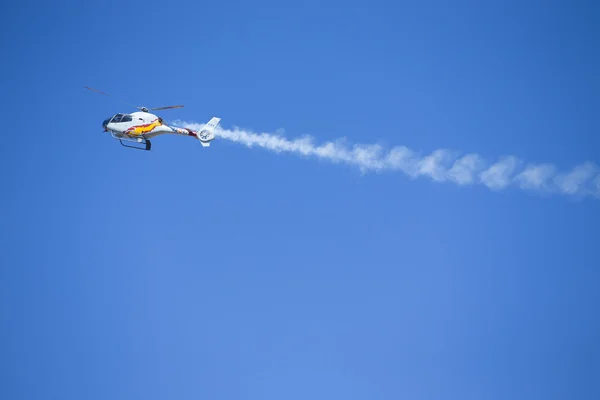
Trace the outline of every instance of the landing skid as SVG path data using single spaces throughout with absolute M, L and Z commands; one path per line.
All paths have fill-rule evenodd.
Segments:
M 149 151 L 151 148 L 151 143 L 148 139 L 141 137 L 137 139 L 133 139 L 120 137 L 116 136 L 111 132 L 111 134 L 115 139 L 119 140 L 122 146 L 134 149 Z M 125 144 L 124 141 L 138 144 L 139 143 L 144 145 L 144 147 L 133 146 Z
M 146 146 L 144 148 L 140 147 L 127 145 L 124 143 L 123 144 L 123 140 L 129 141 L 130 140 L 123 139 L 119 139 L 120 143 L 125 147 L 136 149 L 149 151 L 151 148 L 151 144 L 150 140 L 145 140 L 141 142 Z

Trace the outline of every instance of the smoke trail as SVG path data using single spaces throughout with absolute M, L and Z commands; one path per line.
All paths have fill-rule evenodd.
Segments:
M 445 149 L 438 149 L 427 155 L 423 156 L 404 146 L 396 146 L 386 151 L 383 147 L 377 144 L 366 145 L 362 144 L 347 145 L 344 139 L 317 145 L 311 137 L 303 137 L 291 140 L 278 133 L 256 133 L 235 127 L 231 130 L 218 127 L 215 133 L 217 137 L 239 143 L 250 148 L 259 147 L 279 153 L 293 153 L 309 157 L 314 157 L 334 163 L 345 163 L 359 168 L 362 173 L 392 171 L 401 172 L 411 178 L 426 177 L 436 182 L 449 182 L 464 186 L 482 184 L 494 191 L 502 190 L 512 186 L 525 190 L 548 194 L 561 194 L 579 197 L 592 196 L 600 200 L 600 168 L 593 163 L 589 162 L 576 166 L 570 171 L 562 172 L 553 164 L 526 164 L 515 156 L 503 157 L 491 163 L 474 153 L 460 155 L 456 152 Z M 199 131 L 204 125 L 178 121 L 180 125 Z

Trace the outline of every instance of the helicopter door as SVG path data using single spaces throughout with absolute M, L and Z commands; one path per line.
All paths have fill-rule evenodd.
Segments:
M 120 117 L 120 122 L 122 129 L 128 129 L 132 127 L 134 125 L 132 116 L 128 114 L 122 114 Z

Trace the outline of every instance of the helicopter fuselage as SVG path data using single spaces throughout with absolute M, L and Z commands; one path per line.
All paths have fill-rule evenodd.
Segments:
M 150 150 L 151 146 L 150 139 L 157 136 L 167 134 L 171 134 L 194 137 L 198 139 L 203 147 L 209 147 L 211 142 L 215 137 L 215 130 L 220 122 L 221 118 L 217 117 L 212 117 L 198 132 L 191 129 L 178 127 L 166 124 L 160 117 L 149 112 L 151 110 L 163 110 L 183 107 L 183 105 L 174 105 L 155 108 L 140 107 L 124 102 L 129 105 L 137 108 L 139 111 L 127 114 L 123 113 L 116 114 L 104 120 L 102 124 L 104 132 L 109 132 L 113 138 L 118 139 L 123 146 L 136 148 L 142 150 Z M 144 148 L 129 146 L 123 142 L 132 142 L 144 144 Z M 83 86 L 88 90 L 96 92 L 106 96 L 111 96 L 105 93 L 87 86 Z
M 138 138 L 149 139 L 162 134 L 174 134 L 190 136 L 196 136 L 196 133 L 188 129 L 173 127 L 168 125 L 158 116 L 148 112 L 141 111 L 128 114 L 118 113 L 104 120 L 102 124 L 104 131 L 110 132 L 113 136 L 121 138 L 129 138 L 133 139 Z

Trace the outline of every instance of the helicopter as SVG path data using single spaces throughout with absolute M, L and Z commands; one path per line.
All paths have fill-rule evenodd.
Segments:
M 211 142 L 215 137 L 214 131 L 221 119 L 217 117 L 211 118 L 200 131 L 195 131 L 191 129 L 178 127 L 165 123 L 162 118 L 150 112 L 151 111 L 163 110 L 183 107 L 183 105 L 168 106 L 155 108 L 139 107 L 128 103 L 121 100 L 122 102 L 139 110 L 131 113 L 118 113 L 105 119 L 102 123 L 103 132 L 109 132 L 113 138 L 119 140 L 124 147 L 149 151 L 152 145 L 150 139 L 160 135 L 169 134 L 173 134 L 194 137 L 198 139 L 203 147 L 209 147 Z M 87 89 L 110 97 L 108 94 L 87 86 L 83 87 Z M 144 147 L 126 144 L 123 142 L 140 144 Z

